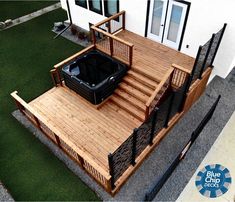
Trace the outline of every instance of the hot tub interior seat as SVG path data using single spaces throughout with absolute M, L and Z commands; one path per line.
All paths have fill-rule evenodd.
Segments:
M 77 61 L 76 61 L 69 66 L 69 71 L 72 73 L 70 74 L 85 82 L 90 86 L 94 86 L 98 84 L 113 74 L 118 71 L 118 65 L 111 60 L 107 58 L 98 56 L 96 55 L 88 55 L 81 59 Z

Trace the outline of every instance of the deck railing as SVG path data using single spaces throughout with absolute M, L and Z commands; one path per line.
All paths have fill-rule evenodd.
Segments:
M 118 31 L 125 30 L 125 11 L 122 11 L 104 20 L 103 21 L 92 26 L 91 27 L 92 34 L 93 38 L 93 43 L 97 49 L 121 61 L 131 67 L 132 66 L 133 54 L 133 47 L 134 45 L 126 41 L 119 38 L 115 35 Z
M 33 124 L 45 134 L 47 138 L 51 140 L 54 143 L 61 149 L 72 159 L 79 164 L 82 169 L 83 169 L 100 184 L 109 192 L 111 192 L 112 188 L 111 187 L 111 177 L 108 172 L 101 167 L 88 156 L 84 152 L 74 145 L 74 143 L 60 133 L 57 128 L 52 126 L 48 127 L 48 120 L 38 114 L 36 110 L 35 110 L 21 98 L 18 95 L 16 90 L 15 92 L 11 93 L 11 95 L 15 102 L 18 108 Z
M 146 103 L 145 118 L 146 121 L 154 108 L 159 102 L 166 91 L 171 83 L 171 81 L 174 69 L 172 68 L 170 68 L 167 72 L 162 80 L 158 85 Z

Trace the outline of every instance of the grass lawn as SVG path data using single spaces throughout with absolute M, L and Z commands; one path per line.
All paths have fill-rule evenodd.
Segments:
M 3 21 L 5 21 L 7 19 L 14 19 L 22 16 L 33 12 L 48 6 L 58 2 L 58 1 L 55 0 L 51 1 L 42 0 L 40 1 L 33 1 L 27 0 L 23 1 L 19 0 L 17 1 L 0 1 L 0 22 Z
M 57 10 L 7 30 L 0 32 L 0 124 L 0 179 L 11 193 L 15 200 L 76 200 L 99 200 L 95 193 L 93 192 L 59 160 L 38 140 L 26 129 L 12 117 L 11 112 L 16 109 L 10 94 L 13 90 L 18 90 L 20 96 L 28 101 L 42 93 L 53 86 L 51 80 L 49 72 L 53 65 L 83 48 L 70 42 L 62 38 L 53 39 L 54 34 L 50 31 L 55 21 L 60 21 L 66 18 L 65 12 L 61 10 Z

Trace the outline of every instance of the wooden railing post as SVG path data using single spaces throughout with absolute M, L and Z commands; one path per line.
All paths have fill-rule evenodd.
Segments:
M 137 163 L 135 161 L 136 155 L 136 147 L 137 133 L 138 129 L 136 127 L 133 131 L 133 135 L 132 150 L 132 158 L 131 163 L 133 166 Z
M 83 170 L 85 170 L 84 165 L 84 160 L 81 156 L 77 154 L 77 158 L 78 158 L 81 166 Z
M 38 119 L 34 114 L 33 117 L 38 128 L 39 129 L 42 131 L 42 129 L 40 123 Z
M 24 113 L 25 107 L 19 103 L 15 98 L 14 101 L 17 107 L 20 111 L 21 113 L 25 115 L 25 111 Z
M 114 180 L 114 176 L 113 161 L 113 157 L 111 153 L 108 155 L 108 157 L 109 171 L 111 176 L 110 181 L 111 189 L 113 190 L 115 187 Z
M 93 45 L 97 44 L 96 43 L 96 40 L 95 31 L 92 27 L 91 29 L 92 33 L 92 37 Z
M 133 66 L 132 65 L 133 59 L 133 46 L 129 46 L 129 67 Z
M 145 120 L 147 120 L 149 116 L 149 106 L 146 105 L 145 114 Z
M 156 125 L 156 121 L 157 117 L 158 108 L 155 108 L 153 111 L 153 115 L 151 123 L 151 129 L 149 141 L 149 145 L 152 145 L 153 143 L 153 139 Z
M 51 69 L 53 70 L 50 70 L 51 76 L 54 86 L 58 86 L 57 85 L 54 75 L 56 70 L 55 69 Z
M 125 22 L 125 18 L 126 16 L 125 11 L 122 15 L 122 27 L 124 31 L 125 29 L 126 23 Z
M 110 48 L 110 55 L 113 56 L 113 40 L 110 36 L 109 38 Z
M 55 138 L 58 146 L 61 150 L 62 149 L 60 140 L 58 136 L 54 133 Z

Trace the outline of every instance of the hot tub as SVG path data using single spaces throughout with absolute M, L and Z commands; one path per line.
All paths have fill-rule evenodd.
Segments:
M 62 73 L 65 83 L 65 85 L 89 101 L 93 104 L 99 104 L 105 99 L 112 94 L 117 87 L 120 82 L 127 71 L 127 66 L 116 60 L 98 51 L 94 50 L 82 55 L 78 58 L 62 68 Z

